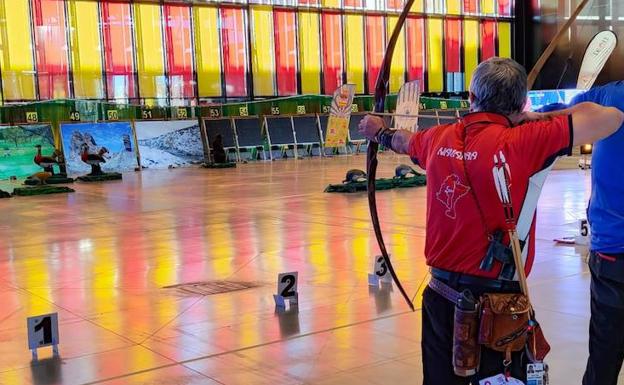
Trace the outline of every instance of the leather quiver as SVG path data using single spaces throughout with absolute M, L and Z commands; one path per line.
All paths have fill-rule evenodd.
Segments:
M 475 374 L 479 367 L 480 359 L 481 347 L 478 342 L 479 324 L 479 314 L 478 309 L 471 311 L 466 311 L 455 307 L 453 339 L 453 366 L 456 375 L 466 377 Z
M 527 334 L 529 325 L 531 306 L 527 297 L 523 294 L 493 293 L 486 293 L 481 298 L 481 304 L 482 314 L 479 332 L 479 343 L 490 349 L 506 353 L 507 360 L 511 360 L 511 352 L 519 351 L 525 348 L 527 344 Z

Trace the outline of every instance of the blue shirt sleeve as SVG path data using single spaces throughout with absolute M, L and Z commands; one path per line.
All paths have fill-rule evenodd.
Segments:
M 615 81 L 605 85 L 592 88 L 586 92 L 578 95 L 574 97 L 570 105 L 575 105 L 584 102 L 593 102 L 604 106 L 615 107 L 624 111 L 624 101 L 622 100 L 624 97 L 624 81 Z

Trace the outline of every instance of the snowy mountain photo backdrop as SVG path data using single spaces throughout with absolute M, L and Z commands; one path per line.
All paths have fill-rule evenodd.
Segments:
M 138 140 L 139 150 L 141 161 L 141 166 L 149 168 L 167 168 L 170 166 L 177 167 L 189 165 L 193 163 L 204 161 L 204 151 L 198 122 L 194 120 L 187 120 L 185 121 L 150 121 L 136 122 L 135 126 Z
M 81 160 L 80 152 L 83 144 L 87 144 L 90 153 L 97 153 L 103 146 L 109 150 L 105 155 L 106 163 L 102 163 L 102 172 L 118 172 L 131 171 L 138 167 L 136 152 L 136 145 L 130 122 L 109 122 L 106 123 L 61 124 L 61 132 L 68 173 L 73 175 L 90 173 L 92 168 Z

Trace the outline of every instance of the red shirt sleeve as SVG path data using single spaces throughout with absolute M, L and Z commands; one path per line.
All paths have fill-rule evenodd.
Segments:
M 430 128 L 424 131 L 419 131 L 413 134 L 409 143 L 409 152 L 408 154 L 413 162 L 422 168 L 426 170 L 429 149 L 432 141 L 436 136 L 439 130 L 449 125 L 443 125 Z
M 557 157 L 565 155 L 571 155 L 573 144 L 573 128 L 571 115 L 560 115 L 547 120 L 530 122 L 514 127 L 510 130 L 508 139 L 510 147 L 517 151 L 520 158 L 524 160 L 529 169 L 537 171 L 545 168 L 555 161 Z

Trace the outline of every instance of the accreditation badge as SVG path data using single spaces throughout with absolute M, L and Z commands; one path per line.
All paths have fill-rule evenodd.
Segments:
M 521 381 L 512 377 L 507 378 L 504 374 L 499 374 L 499 375 L 487 378 L 480 381 L 478 385 L 526 385 Z
M 544 363 L 536 363 L 532 364 L 527 364 L 527 385 L 548 385 L 549 381 L 548 380 L 548 365 Z

